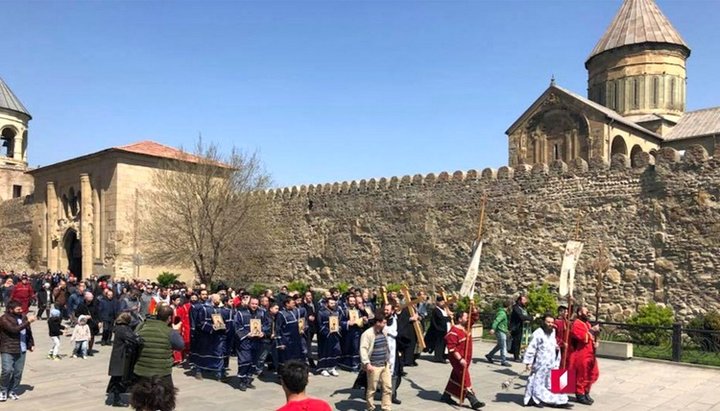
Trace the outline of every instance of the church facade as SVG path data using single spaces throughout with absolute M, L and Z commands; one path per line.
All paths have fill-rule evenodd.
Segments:
M 653 0 L 625 0 L 614 19 L 585 62 L 588 73 L 587 96 L 582 96 L 559 86 L 552 81 L 549 87 L 506 131 L 509 145 L 509 165 L 548 163 L 559 160 L 569 163 L 578 158 L 588 161 L 596 158 L 608 163 L 614 154 L 628 155 L 634 163 L 636 155 L 642 152 L 653 154 L 661 147 L 671 147 L 681 151 L 694 144 L 701 144 L 711 154 L 720 139 L 720 107 L 686 112 L 686 64 L 691 52 L 690 48 Z

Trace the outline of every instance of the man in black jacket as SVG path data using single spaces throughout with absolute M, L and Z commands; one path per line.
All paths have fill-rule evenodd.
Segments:
M 305 319 L 307 327 L 304 337 L 306 339 L 307 347 L 307 360 L 311 368 L 315 368 L 315 362 L 312 357 L 312 352 L 311 348 L 313 339 L 317 331 L 317 314 L 318 308 L 313 299 L 313 292 L 309 290 L 305 292 L 301 307 L 305 308 Z
M 93 356 L 93 348 L 95 337 L 99 332 L 99 323 L 100 319 L 99 312 L 99 305 L 95 299 L 93 293 L 87 290 L 84 294 L 84 298 L 83 302 L 79 304 L 75 311 L 76 319 L 81 315 L 88 315 L 90 318 L 87 323 L 91 332 L 91 337 L 88 343 L 88 355 Z
M 51 308 L 54 301 L 53 294 L 50 288 L 50 283 L 46 281 L 43 285 L 41 289 L 36 293 L 38 304 L 37 318 L 42 320 L 42 314 L 46 311 L 46 317 L 49 318 Z
M 443 296 L 437 296 L 436 301 L 436 305 L 432 312 L 431 317 L 430 326 L 426 334 L 425 339 L 427 350 L 434 353 L 433 362 L 446 363 L 445 354 L 446 347 L 444 338 L 450 328 L 451 319 L 447 312 L 445 302 Z
M 510 352 L 512 352 L 515 362 L 520 362 L 520 355 L 521 341 L 525 323 L 531 321 L 532 317 L 528 313 L 526 308 L 528 301 L 527 297 L 523 295 L 520 295 L 513 306 L 510 318 L 509 324 L 511 339 L 511 345 Z
M 119 301 L 114 296 L 112 289 L 106 289 L 103 295 L 98 298 L 98 309 L 99 319 L 103 325 L 102 336 L 100 345 L 111 345 L 111 341 L 114 322 L 120 312 L 119 305 Z
M 26 351 L 33 351 L 34 347 L 34 341 L 30 325 L 36 319 L 33 315 L 23 316 L 21 303 L 13 300 L 7 304 L 7 312 L 0 319 L 0 354 L 2 365 L 2 372 L 0 375 L 0 402 L 10 399 L 17 400 L 18 396 L 15 390 L 20 384 L 24 367 L 26 355 Z

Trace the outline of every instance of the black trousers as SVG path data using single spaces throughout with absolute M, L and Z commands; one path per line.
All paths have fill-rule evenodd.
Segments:
M 113 326 L 113 322 L 111 321 L 103 321 L 103 328 L 101 342 L 106 343 L 110 343 L 112 336 Z
M 511 333 L 511 345 L 509 351 L 513 354 L 514 360 L 520 360 L 520 350 L 522 335 L 522 329 Z

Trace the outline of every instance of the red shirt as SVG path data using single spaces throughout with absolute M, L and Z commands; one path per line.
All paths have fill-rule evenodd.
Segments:
M 297 401 L 293 401 L 289 402 L 285 405 L 275 411 L 331 411 L 330 405 L 326 402 L 320 399 L 310 398 L 305 398 L 307 399 Z

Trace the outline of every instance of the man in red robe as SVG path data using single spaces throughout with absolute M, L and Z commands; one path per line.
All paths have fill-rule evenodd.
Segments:
M 184 341 L 185 347 L 182 351 L 174 351 L 174 361 L 176 364 L 185 361 L 189 355 L 191 330 L 190 313 L 193 297 L 196 301 L 198 299 L 193 295 L 186 298 L 184 302 L 179 305 L 175 310 L 175 322 L 179 321 L 182 324 L 179 332 Z
M 556 341 L 561 353 L 564 353 L 565 343 L 566 329 L 568 321 L 568 309 L 565 305 L 560 305 L 558 309 L 558 316 L 555 320 Z
M 577 318 L 572 324 L 570 333 L 569 350 L 569 369 L 574 370 L 576 378 L 576 394 L 577 402 L 587 405 L 591 405 L 594 401 L 589 395 L 592 384 L 596 382 L 599 376 L 598 364 L 595 355 L 595 351 L 597 347 L 596 337 L 599 332 L 599 325 L 592 326 L 588 320 L 589 314 L 587 307 L 580 306 L 577 311 Z
M 469 371 L 469 365 L 472 360 L 472 336 L 467 333 L 469 317 L 467 312 L 457 312 L 455 315 L 455 323 L 444 337 L 450 362 L 452 366 L 452 371 L 444 392 L 440 401 L 453 405 L 459 405 L 452 397 L 469 399 L 472 409 L 478 409 L 486 405 L 477 399 L 473 391 Z M 464 391 L 464 395 L 460 396 L 462 391 Z M 478 313 L 473 313 L 474 318 Z

